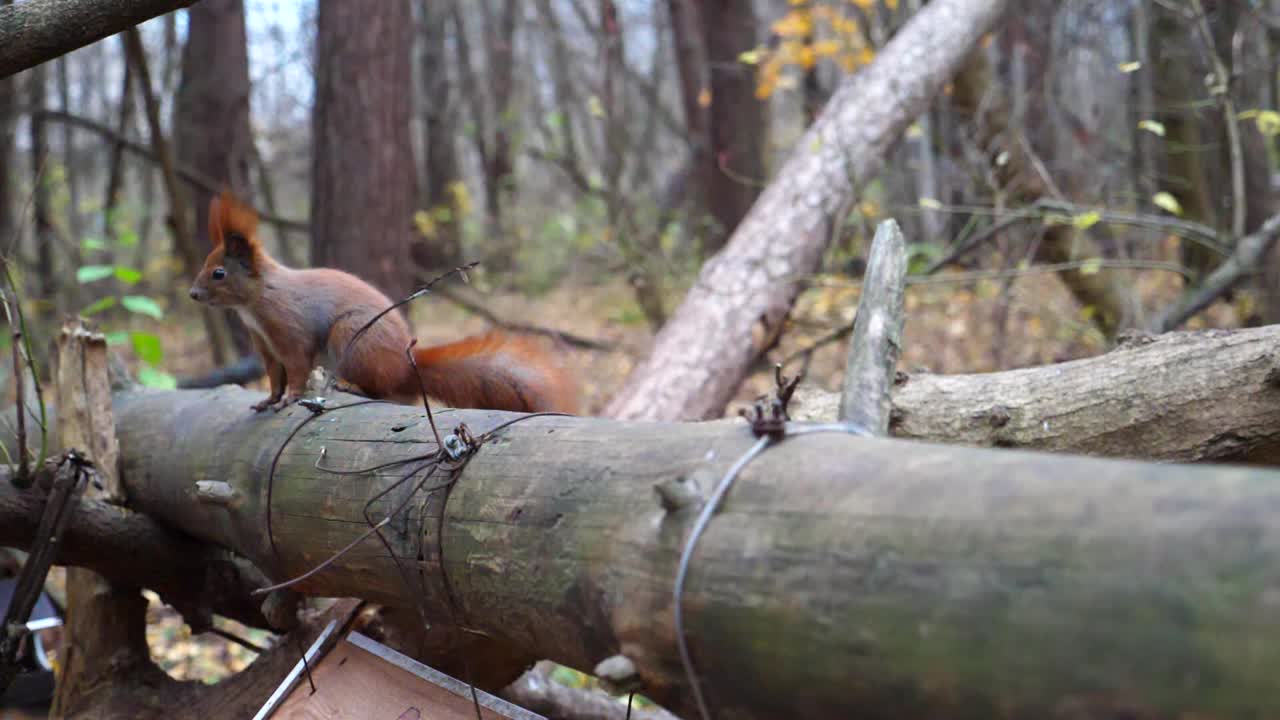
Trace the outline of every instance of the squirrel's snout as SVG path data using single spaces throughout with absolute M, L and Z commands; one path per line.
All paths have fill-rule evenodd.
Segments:
M 199 302 L 204 300 L 205 294 L 203 290 L 193 285 L 189 291 L 189 296 L 195 301 Z

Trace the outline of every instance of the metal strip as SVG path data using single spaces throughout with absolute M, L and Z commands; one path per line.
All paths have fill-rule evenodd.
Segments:
M 350 643 L 398 667 L 470 701 L 471 697 L 471 689 L 467 684 L 400 653 L 353 630 L 345 639 Z M 513 720 L 548 720 L 543 716 L 535 713 L 478 689 L 475 692 L 481 706 Z
M 304 668 L 304 660 L 300 659 L 255 716 L 253 720 L 264 720 L 272 715 L 280 703 L 288 693 L 301 675 Z M 313 661 L 321 646 L 334 631 L 338 624 L 337 619 L 330 621 L 308 650 L 304 654 L 305 663 L 314 666 Z
M 34 632 L 60 626 L 64 623 L 60 617 L 50 617 L 27 622 L 26 627 L 28 631 Z

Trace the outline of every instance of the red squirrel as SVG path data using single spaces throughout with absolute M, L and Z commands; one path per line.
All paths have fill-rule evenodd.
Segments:
M 253 410 L 279 409 L 299 400 L 318 357 L 325 353 L 342 389 L 371 397 L 407 403 L 420 402 L 421 385 L 405 352 L 411 341 L 408 323 L 398 311 L 388 312 L 360 336 L 348 351 L 348 341 L 369 321 L 392 304 L 385 295 L 356 276 L 334 269 L 291 269 L 274 260 L 264 250 L 256 234 L 259 216 L 227 191 L 210 200 L 209 233 L 214 246 L 188 293 L 195 301 L 234 309 L 248 328 L 269 377 L 270 397 L 254 405 Z M 494 332 L 439 346 L 413 349 L 421 381 L 428 394 L 454 407 L 536 412 L 576 412 L 577 390 L 565 371 L 532 340 Z

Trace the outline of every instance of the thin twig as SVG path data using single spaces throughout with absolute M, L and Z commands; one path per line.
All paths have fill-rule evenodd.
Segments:
M 1237 115 L 1234 102 L 1230 95 L 1231 77 L 1217 50 L 1206 12 L 1201 0 L 1191 0 L 1191 8 L 1195 14 L 1194 22 L 1208 53 L 1213 75 L 1213 83 L 1209 90 L 1221 108 L 1227 133 L 1232 184 L 1232 233 L 1237 238 L 1243 238 L 1246 230 L 1247 203 L 1243 154 Z
M 462 308 L 479 316 L 493 325 L 501 329 L 549 337 L 571 346 L 583 349 L 608 352 L 616 349 L 617 343 L 577 335 L 570 332 L 529 324 L 509 321 L 502 318 L 487 307 L 446 286 L 443 286 L 436 290 L 437 294 Z

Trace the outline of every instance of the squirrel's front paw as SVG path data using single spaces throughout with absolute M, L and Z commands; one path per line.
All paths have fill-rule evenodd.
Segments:
M 282 398 L 272 405 L 273 411 L 278 412 L 296 403 L 302 399 L 303 394 L 299 392 L 288 392 Z
M 256 412 L 262 412 L 269 408 L 270 408 L 280 401 L 280 395 L 274 395 L 252 405 L 251 409 Z

